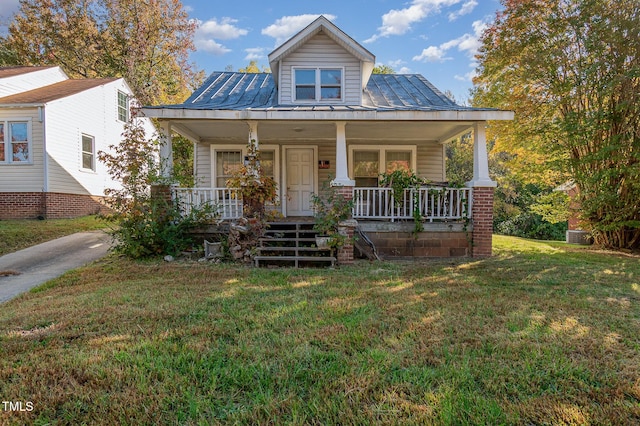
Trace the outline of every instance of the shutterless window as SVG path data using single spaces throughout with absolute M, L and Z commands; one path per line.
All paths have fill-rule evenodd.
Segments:
M 128 111 L 129 113 L 128 104 L 128 95 L 118 90 L 118 100 L 117 98 L 118 106 L 118 120 L 124 122 L 128 121 Z
M 95 143 L 94 137 L 87 135 L 82 134 L 82 168 L 95 171 Z
M 275 151 L 271 150 L 261 150 L 259 155 L 260 163 L 261 168 L 264 175 L 271 178 L 275 179 Z
M 379 151 L 354 151 L 354 158 L 353 162 L 354 170 L 354 179 L 357 187 L 378 187 L 379 163 Z
M 27 122 L 10 122 L 9 125 L 11 141 L 10 143 L 11 149 L 11 162 L 28 162 L 30 158 L 28 135 Z
M 397 170 L 403 170 L 407 171 L 411 170 L 412 159 L 411 158 L 411 151 L 386 151 L 385 166 L 386 173 L 390 173 Z
M 338 101 L 342 99 L 342 84 L 343 78 L 341 69 L 295 69 L 295 100 L 300 101 L 308 101 L 331 100 Z
M 239 150 L 235 151 L 216 151 L 216 169 L 215 186 L 219 188 L 224 188 L 227 186 L 227 182 L 234 172 L 238 171 L 243 164 L 242 152 Z

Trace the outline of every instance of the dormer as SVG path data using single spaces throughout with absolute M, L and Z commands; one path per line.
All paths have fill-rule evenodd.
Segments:
M 290 105 L 362 105 L 362 95 L 375 65 L 375 56 L 323 16 L 321 16 L 268 55 L 269 61 L 278 93 L 278 104 Z

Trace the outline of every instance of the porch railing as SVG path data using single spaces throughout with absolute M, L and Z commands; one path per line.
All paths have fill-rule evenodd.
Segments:
M 405 189 L 398 203 L 394 197 L 392 188 L 363 188 L 354 188 L 354 207 L 353 216 L 357 219 L 385 219 L 393 221 L 397 219 L 414 219 L 414 208 L 417 202 L 418 210 L 422 219 L 430 221 L 459 220 L 471 217 L 472 188 L 422 187 L 418 189 Z
M 243 203 L 238 190 L 234 188 L 173 188 L 173 196 L 176 201 L 183 215 L 189 215 L 193 208 L 200 208 L 207 205 L 215 209 L 221 219 L 237 219 L 243 216 Z

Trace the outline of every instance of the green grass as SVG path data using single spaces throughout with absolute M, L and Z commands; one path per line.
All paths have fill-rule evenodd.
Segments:
M 637 424 L 640 420 L 640 257 L 507 237 L 495 237 L 495 257 L 483 260 L 472 259 L 399 263 L 363 263 L 334 270 L 253 269 L 234 266 L 150 262 L 136 263 L 111 257 L 98 264 L 66 274 L 39 291 L 25 295 L 2 306 L 0 313 L 0 396 L 7 401 L 33 401 L 33 412 L 0 414 L 0 423 L 72 424 L 87 423 L 114 424 L 479 424 L 570 425 Z
M 0 255 L 12 252 L 37 244 L 77 232 L 86 231 L 104 228 L 105 224 L 94 216 L 87 216 L 73 219 L 33 220 L 0 220 Z

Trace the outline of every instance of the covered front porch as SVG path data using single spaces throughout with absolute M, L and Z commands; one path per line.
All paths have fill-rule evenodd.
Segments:
M 339 188 L 344 197 L 354 200 L 352 215 L 358 222 L 420 222 L 430 228 L 430 224 L 463 224 L 465 233 L 472 233 L 474 255 L 490 256 L 493 181 L 489 177 L 485 133 L 486 122 L 478 118 L 491 118 L 492 111 L 451 111 L 414 114 L 408 111 L 380 112 L 372 111 L 346 112 L 310 109 L 302 111 L 247 112 L 242 120 L 235 111 L 232 117 L 221 111 L 168 110 L 169 117 L 158 116 L 163 134 L 161 154 L 164 174 L 170 177 L 172 166 L 171 136 L 177 133 L 193 141 L 195 156 L 194 166 L 196 186 L 192 188 L 172 188 L 172 195 L 186 214 L 196 207 L 207 205 L 214 207 L 222 220 L 234 220 L 243 216 L 243 201 L 237 188 L 228 187 L 227 182 L 231 174 L 246 161 L 247 147 L 252 144 L 259 151 L 262 170 L 276 181 L 279 191 L 279 203 L 267 208 L 277 211 L 283 218 L 313 216 L 311 195 L 321 193 L 325 184 Z M 445 142 L 469 131 L 473 132 L 474 146 L 474 178 L 463 187 L 447 186 L 445 167 Z M 400 197 L 394 197 L 392 189 L 381 185 L 379 174 L 398 168 L 410 170 L 428 182 L 421 187 L 406 189 Z M 479 191 L 482 203 L 475 202 Z M 477 229 L 482 229 L 482 238 L 478 238 Z

